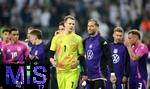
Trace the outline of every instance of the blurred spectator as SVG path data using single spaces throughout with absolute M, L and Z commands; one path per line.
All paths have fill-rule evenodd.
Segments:
M 8 1 L 7 0 L 5 1 L 1 4 L 1 20 L 2 24 L 7 25 L 9 25 L 10 17 L 10 11 Z
M 32 13 L 30 7 L 27 5 L 25 5 L 21 11 L 21 17 L 24 23 L 22 23 L 26 26 L 31 24 L 32 22 Z
M 23 23 L 18 10 L 16 4 L 14 4 L 14 6 L 12 8 L 11 13 L 11 17 L 10 21 L 12 26 L 17 26 L 15 27 L 19 26 L 22 26 Z
M 148 0 L 147 4 L 146 2 L 145 10 L 147 14 L 147 16 L 149 16 L 150 18 L 150 0 Z
M 110 30 L 110 34 L 108 35 L 111 35 L 113 27 L 118 25 L 123 27 L 126 31 L 127 30 L 133 27 L 137 28 L 141 27 L 141 29 L 146 28 L 146 29 L 150 26 L 146 23 L 149 23 L 149 19 L 145 21 L 145 17 L 143 14 L 143 12 L 147 14 L 148 18 L 150 18 L 150 9 L 149 11 L 150 5 L 150 0 L 113 0 L 113 2 L 110 1 L 112 0 L 0 0 L 0 14 L 1 12 L 0 19 L 0 23 L 7 26 L 9 25 L 18 26 L 24 29 L 28 25 L 32 25 L 38 27 L 42 27 L 41 29 L 46 29 L 44 28 L 43 27 L 47 27 L 47 29 L 50 29 L 55 30 L 56 27 L 57 29 L 58 24 L 66 15 L 70 14 L 74 15 L 77 19 L 78 24 L 76 32 L 82 35 L 86 32 L 86 27 L 87 21 L 89 18 L 93 18 L 99 21 L 100 22 L 104 22 L 98 18 L 109 17 L 104 20 L 106 26 L 108 26 Z M 102 24 L 103 28 L 107 27 Z M 105 31 L 101 34 L 106 33 Z M 55 34 L 53 33 L 48 33 L 51 34 Z M 50 32 L 54 32 L 56 31 L 52 31 Z M 46 31 L 48 30 L 43 30 Z
M 17 10 L 20 12 L 23 8 L 27 0 L 15 0 L 15 3 L 17 7 Z
M 119 13 L 118 8 L 118 6 L 117 5 L 113 3 L 113 5 L 112 3 L 109 7 L 109 13 L 110 11 L 109 15 L 109 19 L 112 24 L 115 24 L 119 15 L 118 11 Z
M 95 7 L 91 5 L 91 7 L 89 13 L 90 18 L 97 20 L 100 18 L 100 14 L 99 13 Z
M 120 0 L 120 16 L 122 23 L 123 24 L 127 24 L 129 20 L 128 16 L 129 17 L 128 15 L 130 8 L 128 4 L 127 0 Z
M 50 27 L 54 27 L 58 26 L 58 24 L 60 20 L 61 17 L 59 17 L 57 10 L 55 7 L 52 7 L 51 12 L 50 25 Z
M 45 19 L 44 19 L 44 17 L 42 17 L 42 11 L 41 11 L 41 8 L 39 8 L 38 6 L 33 6 L 33 9 L 32 9 L 32 22 L 35 27 L 40 27 L 40 24 L 42 24 L 43 25 L 44 23 L 42 22 L 42 20 L 48 19 L 46 21 L 50 19 L 45 17 Z M 42 18 L 41 20 L 40 18 Z M 47 22 L 46 25 L 47 25 Z M 43 16 L 45 16 L 43 15 Z M 44 13 L 43 13 L 44 14 Z M 42 22 L 42 23 L 41 23 Z M 49 24 L 48 25 L 49 25 Z
M 149 19 L 147 15 L 146 17 L 147 14 L 145 12 L 145 14 L 142 21 L 141 20 L 140 28 L 141 26 L 141 31 L 144 32 L 150 31 L 150 17 Z
M 48 9 L 45 8 L 43 12 L 42 13 L 40 20 L 41 20 L 41 26 L 44 27 L 48 27 L 49 25 L 49 21 L 51 17 L 51 15 Z
M 109 29 L 110 31 L 109 27 L 105 21 L 104 19 L 105 18 L 101 19 L 99 24 L 99 26 L 100 24 L 99 29 L 101 36 L 107 40 L 109 36 L 109 31 L 110 33 Z

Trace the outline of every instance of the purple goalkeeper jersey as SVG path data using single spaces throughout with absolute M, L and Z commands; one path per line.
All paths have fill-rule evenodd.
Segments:
M 129 72 L 129 69 L 128 71 L 129 67 L 128 66 L 130 65 L 126 64 L 129 62 L 126 62 L 130 60 L 127 49 L 124 45 L 123 43 L 111 43 L 110 45 L 112 57 L 113 58 L 114 70 L 115 73 L 117 78 L 117 81 L 122 81 L 123 76 L 126 75 L 127 76 Z
M 142 43 L 140 43 L 140 44 L 132 46 L 132 49 L 135 54 L 140 56 L 140 58 L 138 60 L 134 61 L 131 59 L 130 62 L 130 74 L 131 76 L 129 77 L 134 78 L 135 78 L 147 80 L 147 75 L 148 77 L 147 73 L 146 64 L 146 60 L 148 53 L 148 49 L 146 45 Z
M 28 56 L 29 52 L 28 46 L 23 42 L 22 41 L 18 41 L 18 42 L 14 44 L 10 43 L 4 46 L 3 49 L 3 63 L 5 64 L 9 64 L 14 63 L 14 61 L 19 63 L 22 64 L 25 62 L 22 60 L 26 59 L 24 58 Z M 16 60 L 11 59 L 15 56 L 18 56 L 14 59 Z
M 102 74 L 100 66 L 100 62 L 103 51 L 102 52 L 102 47 L 100 43 L 100 38 L 99 33 L 97 36 L 93 37 L 88 37 L 85 41 L 85 46 L 84 44 L 85 50 L 85 54 L 87 69 L 87 73 L 89 80 L 93 80 L 101 78 L 104 78 L 103 74 Z

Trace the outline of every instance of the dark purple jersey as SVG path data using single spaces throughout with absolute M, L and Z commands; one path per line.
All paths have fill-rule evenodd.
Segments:
M 113 58 L 114 70 L 117 78 L 118 79 L 116 80 L 121 82 L 124 75 L 128 76 L 129 70 L 129 62 L 130 60 L 129 55 L 127 49 L 123 43 L 111 43 L 110 45 L 112 57 Z
M 84 44 L 85 52 L 85 56 L 87 68 L 87 73 L 89 80 L 104 79 L 104 76 L 102 72 L 100 67 L 101 57 L 103 53 L 102 46 L 100 43 L 100 35 L 98 34 L 97 36 L 93 37 L 87 37 L 89 38 L 85 39 Z M 107 44 L 106 40 L 104 43 L 105 44 Z
M 39 59 L 39 63 L 41 64 L 45 64 L 46 63 L 46 59 L 45 50 L 44 43 L 43 42 L 37 45 L 32 46 L 32 48 L 30 52 L 30 54 L 38 57 Z

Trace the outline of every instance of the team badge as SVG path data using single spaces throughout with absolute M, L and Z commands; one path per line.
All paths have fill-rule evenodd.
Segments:
M 114 54 L 118 53 L 118 49 L 114 49 L 113 52 Z
M 35 53 L 36 56 L 38 54 L 38 50 L 36 50 Z
M 92 44 L 91 45 L 90 43 L 89 48 L 92 48 Z
M 17 47 L 17 51 L 21 51 L 21 48 L 19 47 Z
M 10 48 L 9 50 L 8 48 L 7 52 L 11 52 Z

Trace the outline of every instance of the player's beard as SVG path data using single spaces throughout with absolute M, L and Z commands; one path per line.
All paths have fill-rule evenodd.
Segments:
M 89 35 L 95 35 L 97 33 L 93 31 L 94 32 L 89 32 Z
M 117 39 L 117 43 L 121 43 L 123 41 L 121 39 Z

